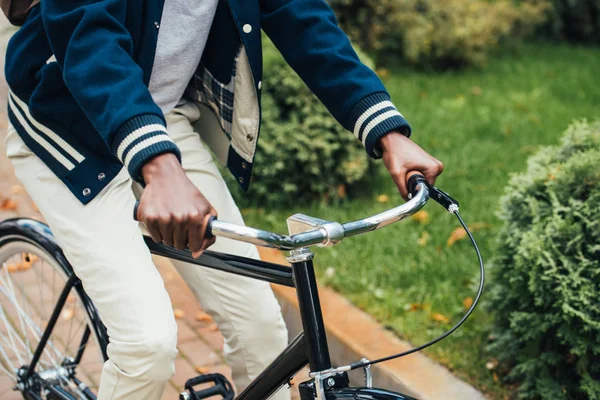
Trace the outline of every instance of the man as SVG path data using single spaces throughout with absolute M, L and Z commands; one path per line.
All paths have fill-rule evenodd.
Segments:
M 155 241 L 199 254 L 208 247 L 248 257 L 258 257 L 256 247 L 223 239 L 209 240 L 204 237 L 204 222 L 213 214 L 226 221 L 242 224 L 243 220 L 207 149 L 206 142 L 246 190 L 249 185 L 260 124 L 261 64 L 261 27 L 272 39 L 279 50 L 338 121 L 355 134 L 372 157 L 381 157 L 404 198 L 408 171 L 421 171 L 432 184 L 443 165 L 408 139 L 411 128 L 392 103 L 379 78 L 359 61 L 346 36 L 337 26 L 334 15 L 323 0 L 45 0 L 33 8 L 24 26 L 15 35 L 7 48 L 6 75 L 10 88 L 9 103 L 10 130 L 6 145 L 16 173 L 46 219 L 100 313 L 110 335 L 109 360 L 104 365 L 99 391 L 99 399 L 160 399 L 166 381 L 173 375 L 176 352 L 176 326 L 167 294 L 131 214 L 137 196 L 141 201 L 138 215 Z M 174 263 L 206 311 L 212 315 L 225 338 L 224 353 L 231 367 L 238 391 L 242 390 L 287 344 L 287 332 L 277 303 L 267 283 L 223 274 L 182 263 Z M 285 389 L 276 395 L 277 400 L 290 398 Z

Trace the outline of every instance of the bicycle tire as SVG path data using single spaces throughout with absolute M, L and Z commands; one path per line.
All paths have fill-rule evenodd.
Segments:
M 97 388 L 101 369 L 107 358 L 106 349 L 108 342 L 107 334 L 94 306 L 81 285 L 47 225 L 31 219 L 20 218 L 0 222 L 0 373 L 14 381 L 16 390 L 20 391 L 24 398 L 37 398 L 51 400 L 55 398 L 71 398 L 77 400 L 92 400 L 96 397 L 91 389 Z M 63 308 L 32 376 L 27 381 L 19 377 L 27 370 L 42 335 L 55 306 L 58 292 L 58 297 L 71 277 L 77 282 L 69 291 Z
M 386 390 L 374 388 L 354 388 L 346 388 L 335 390 L 327 394 L 327 400 L 416 400 L 415 398 L 398 393 L 391 392 Z

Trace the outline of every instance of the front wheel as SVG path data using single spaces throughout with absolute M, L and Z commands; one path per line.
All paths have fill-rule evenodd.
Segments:
M 382 389 L 372 388 L 342 388 L 344 389 L 335 390 L 327 394 L 327 400 L 417 400 L 412 397 L 397 393 L 390 392 Z
M 106 341 L 102 326 L 94 308 L 60 249 L 55 243 L 47 226 L 36 221 L 25 219 L 17 219 L 0 222 L 0 398 L 18 398 L 19 394 L 10 392 L 15 389 L 24 399 L 61 399 L 94 400 L 98 385 L 100 374 L 106 357 L 105 350 Z M 24 379 L 39 344 L 48 335 L 47 343 L 43 348 L 33 373 Z M 52 331 L 46 332 L 53 315 L 58 317 Z M 61 297 L 64 301 L 63 306 L 57 309 L 56 304 Z

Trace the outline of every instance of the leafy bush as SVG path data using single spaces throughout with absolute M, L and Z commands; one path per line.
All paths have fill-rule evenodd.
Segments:
M 263 120 L 260 140 L 258 144 L 254 173 L 249 196 L 253 202 L 263 205 L 288 205 L 317 200 L 332 201 L 344 198 L 355 185 L 364 180 L 370 164 L 369 159 L 364 149 L 352 134 L 348 132 L 337 122 L 298 76 L 287 64 L 271 42 L 265 36 L 264 41 L 264 61 L 265 69 L 262 98 Z M 362 61 L 370 62 L 365 56 L 361 56 Z
M 442 67 L 454 67 L 466 65 L 474 65 L 479 66 L 485 63 L 487 55 L 509 38 L 520 38 L 527 34 L 536 26 L 543 21 L 547 7 L 545 0 L 533 0 L 519 5 L 510 0 L 490 1 L 471 0 L 328 0 L 338 15 L 340 23 L 352 39 L 356 41 L 362 48 L 374 51 L 378 62 L 384 61 L 391 56 L 398 56 L 414 64 Z
M 499 254 L 495 266 L 495 278 L 488 294 L 490 307 L 495 313 L 495 339 L 490 348 L 500 360 L 499 371 L 505 375 L 505 379 L 519 384 L 518 393 L 522 399 L 600 399 L 600 133 L 600 121 L 594 123 L 576 122 L 568 129 L 560 146 L 544 148 L 529 160 L 527 171 L 512 178 L 501 201 L 500 218 L 505 222 L 499 237 L 500 243 Z
M 550 16 L 547 22 L 541 31 L 545 34 L 557 38 L 566 39 L 570 41 L 585 43 L 600 44 L 600 1 L 596 0 L 547 0 L 551 3 Z

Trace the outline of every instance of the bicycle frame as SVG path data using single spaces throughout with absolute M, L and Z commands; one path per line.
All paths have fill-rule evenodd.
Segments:
M 151 238 L 144 236 L 145 242 L 152 253 L 174 259 L 230 273 L 296 288 L 303 330 L 261 374 L 238 396 L 235 400 L 249 400 L 266 399 L 274 393 L 283 385 L 287 383 L 297 372 L 308 363 L 312 372 L 323 371 L 331 368 L 331 364 L 328 346 L 318 293 L 312 258 L 312 253 L 308 252 L 291 260 L 291 268 L 277 264 L 236 256 L 207 251 L 198 259 L 193 258 L 189 252 L 176 250 L 161 243 L 155 243 Z
M 319 299 L 311 253 L 293 263 L 291 267 L 237 256 L 207 251 L 198 259 L 193 258 L 189 252 L 176 250 L 161 243 L 156 243 L 145 235 L 144 240 L 152 253 L 169 258 L 187 262 L 206 268 L 210 268 L 230 273 L 290 287 L 295 287 L 297 291 L 303 330 L 281 353 L 242 393 L 237 396 L 235 400 L 249 400 L 266 399 L 286 383 L 301 369 L 309 363 L 311 371 L 322 371 L 331 368 L 331 363 Z M 22 377 L 25 381 L 34 375 L 37 362 L 43 351 L 66 302 L 67 295 L 73 288 L 79 292 L 86 301 L 84 306 L 92 311 L 92 315 L 96 315 L 93 305 L 83 290 L 80 280 L 72 274 L 58 299 L 48 324 L 34 353 L 34 358 Z M 13 228 L 18 228 L 21 232 L 25 230 L 39 241 L 51 242 L 44 246 L 54 257 L 65 258 L 45 224 L 33 220 L 19 219 L 10 221 Z M 109 339 L 100 320 L 95 318 L 93 324 L 105 361 L 107 357 L 106 351 Z M 82 338 L 82 343 L 87 343 L 90 333 L 87 329 Z M 38 399 L 34 393 L 27 393 L 31 399 Z M 89 399 L 94 400 L 95 396 L 89 392 Z M 83 349 L 77 356 L 79 360 L 83 354 Z M 46 235 L 39 234 L 46 231 Z
M 349 237 L 384 227 L 412 215 L 424 206 L 429 198 L 429 189 L 433 190 L 442 205 L 448 200 L 448 211 L 453 212 L 458 211 L 458 204 L 444 193 L 433 187 L 429 187 L 422 176 L 417 174 L 412 176 L 408 182 L 413 197 L 409 202 L 365 219 L 343 224 L 318 219 L 298 214 L 289 218 L 290 237 L 216 220 L 210 221 L 208 228 L 213 235 L 220 236 L 268 247 L 291 250 L 290 267 L 237 256 L 205 251 L 199 259 L 194 259 L 189 251 L 180 251 L 144 236 L 144 240 L 151 252 L 158 255 L 225 272 L 296 288 L 303 330 L 263 372 L 238 396 L 235 400 L 266 400 L 288 381 L 305 365 L 309 364 L 313 380 L 300 384 L 301 399 L 348 399 L 415 400 L 408 396 L 379 389 L 372 389 L 370 370 L 365 368 L 365 388 L 349 388 L 347 373 L 353 366 L 332 368 L 313 264 L 313 253 L 306 246 L 317 244 L 326 246 L 337 243 L 345 237 Z M 93 304 L 87 296 L 47 225 L 31 219 L 19 218 L 0 222 L 0 241 L 15 234 L 49 252 L 70 276 L 57 303 L 30 365 L 18 371 L 19 378 L 26 382 L 35 375 L 35 367 L 65 303 L 69 291 L 74 287 L 78 291 L 90 318 L 105 360 L 109 338 Z M 92 332 L 88 328 L 82 336 L 80 350 L 74 360 L 68 360 L 67 366 L 76 365 L 83 355 L 83 350 Z M 71 400 L 70 395 L 61 393 L 62 387 L 49 387 L 51 399 Z M 39 396 L 26 388 L 23 392 L 27 399 L 37 400 Z M 85 396 L 90 400 L 97 399 L 87 388 Z M 71 379 L 78 381 L 74 375 L 71 370 Z

